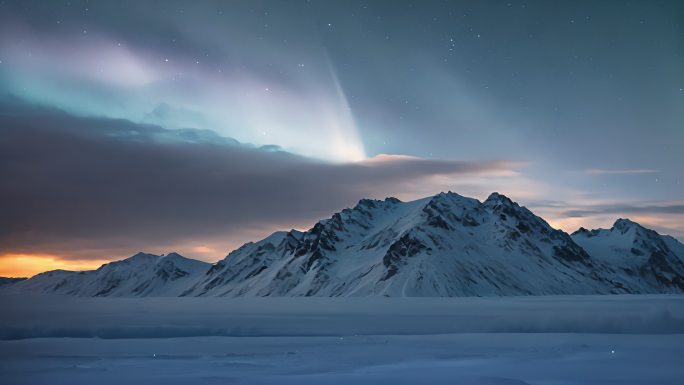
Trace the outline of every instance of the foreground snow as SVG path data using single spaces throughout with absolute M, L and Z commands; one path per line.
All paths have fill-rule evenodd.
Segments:
M 2 342 L 0 369 L 3 384 L 260 384 L 418 384 L 660 384 L 681 384 L 684 377 L 684 336 L 560 334 L 454 334 L 450 335 L 396 336 L 294 337 L 202 337 L 159 339 L 39 339 Z
M 0 296 L 0 304 L 6 311 L 0 319 L 0 383 L 5 384 L 414 384 L 682 384 L 684 379 L 684 296 L 591 296 L 500 298 L 330 298 L 134 298 L 82 298 L 47 296 Z

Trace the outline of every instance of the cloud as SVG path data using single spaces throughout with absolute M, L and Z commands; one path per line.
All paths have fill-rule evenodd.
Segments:
M 58 256 L 41 254 L 0 254 L 0 277 L 30 277 L 38 273 L 50 270 L 92 270 L 107 262 L 107 259 L 95 260 L 96 259 L 74 260 L 66 260 Z
M 613 174 L 617 175 L 626 174 L 641 174 L 660 173 L 660 170 L 650 169 L 610 169 L 593 168 L 585 170 L 585 174 L 596 175 L 600 175 Z
M 670 204 L 665 204 L 655 205 L 651 204 L 647 205 L 617 204 L 599 205 L 589 206 L 581 208 L 568 210 L 562 212 L 562 215 L 568 217 L 581 217 L 592 216 L 602 214 L 636 214 L 640 215 L 651 214 L 657 214 L 661 215 L 666 214 L 670 215 L 684 214 L 684 204 L 680 203 L 674 203 Z
M 617 218 L 628 218 L 656 231 L 662 234 L 668 234 L 684 240 L 684 232 L 682 228 L 684 221 L 684 201 L 679 200 L 647 201 L 631 201 L 616 199 L 609 200 L 592 198 L 585 195 L 584 197 L 579 196 L 566 200 L 541 200 L 533 201 L 528 205 L 536 214 L 548 219 L 550 224 L 567 232 L 572 232 L 581 227 L 590 228 L 610 228 Z
M 36 27 L 10 12 L 0 15 L 0 56 L 3 60 L 0 76 L 0 89 L 36 103 L 61 109 L 75 115 L 126 119 L 136 123 L 150 123 L 169 129 L 188 127 L 206 129 L 247 142 L 278 145 L 296 154 L 341 162 L 366 159 L 366 151 L 344 90 L 333 67 L 322 52 L 306 55 L 324 64 L 304 69 L 295 65 L 295 58 L 302 60 L 303 53 L 292 52 L 293 46 L 275 57 L 271 50 L 263 52 L 245 41 L 235 44 L 220 44 L 239 50 L 230 55 L 221 50 L 212 53 L 212 57 L 141 44 L 138 38 L 128 42 L 99 30 L 80 30 L 76 33 L 51 30 L 45 26 Z M 246 58 L 261 63 L 274 61 L 276 66 L 236 65 L 234 57 Z
M 0 104 L 0 178 L 5 181 L 0 188 L 0 253 L 44 252 L 74 259 L 101 258 L 110 252 L 125 255 L 141 249 L 160 252 L 157 248 L 173 246 L 194 255 L 225 246 L 227 240 L 253 241 L 249 236 L 279 227 L 310 226 L 314 219 L 322 218 L 365 197 L 382 197 L 400 192 L 405 195 L 440 176 L 465 177 L 512 174 L 521 163 L 502 160 L 472 162 L 422 159 L 413 157 L 385 155 L 359 162 L 347 163 L 326 162 L 281 151 L 238 144 L 227 139 L 217 140 L 211 133 L 186 130 L 183 134 L 151 125 L 134 124 L 128 121 L 97 118 L 78 118 L 58 111 L 9 103 Z

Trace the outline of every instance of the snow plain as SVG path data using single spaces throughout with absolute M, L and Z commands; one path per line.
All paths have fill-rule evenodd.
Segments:
M 48 296 L 4 295 L 0 297 L 3 314 L 0 318 L 0 383 L 5 384 L 441 384 L 684 384 L 684 295 L 611 296 L 567 296 L 483 298 L 85 298 Z

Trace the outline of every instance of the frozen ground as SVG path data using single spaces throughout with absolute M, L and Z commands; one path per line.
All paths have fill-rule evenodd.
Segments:
M 312 298 L 151 298 L 129 299 L 1 296 L 0 305 L 5 310 L 0 320 L 0 384 L 369 384 L 684 384 L 684 296 L 624 296 L 513 298 L 334 299 Z

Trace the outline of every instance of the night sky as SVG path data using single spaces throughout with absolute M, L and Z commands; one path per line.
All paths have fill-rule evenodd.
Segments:
M 684 2 L 650 1 L 196 1 L 0 1 L 0 275 L 24 275 L 53 268 L 87 268 L 143 250 L 155 253 L 177 251 L 186 256 L 215 262 L 235 247 L 279 229 L 303 229 L 362 198 L 397 197 L 406 201 L 448 190 L 483 200 L 492 191 L 502 192 L 564 230 L 610 226 L 617 217 L 628 217 L 668 235 L 684 238 Z

